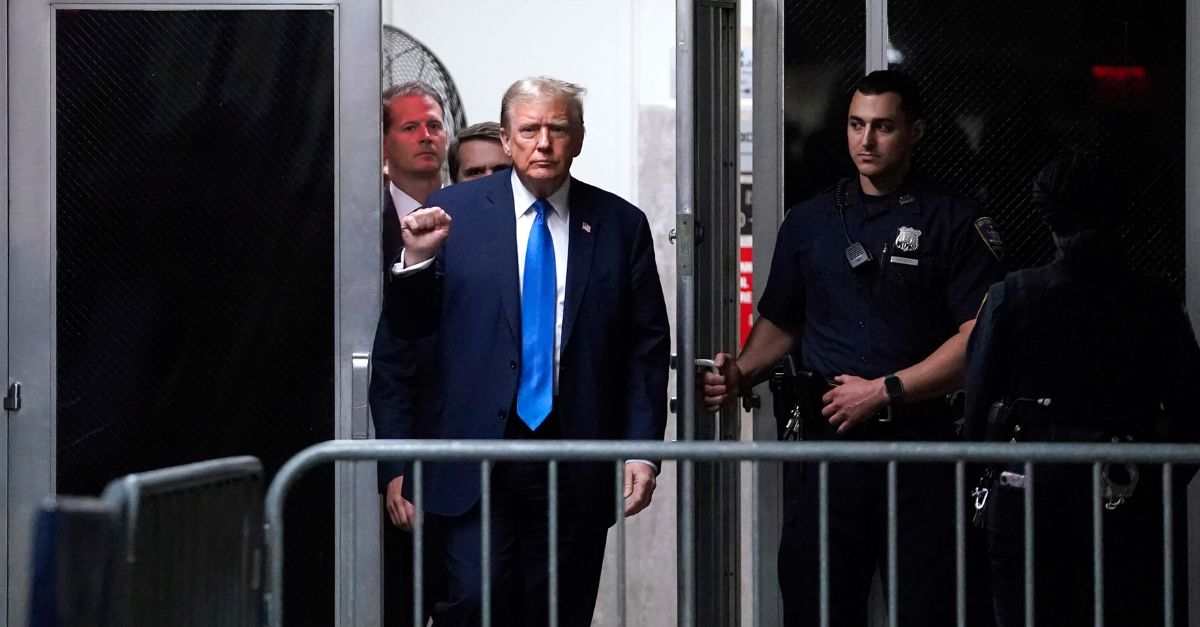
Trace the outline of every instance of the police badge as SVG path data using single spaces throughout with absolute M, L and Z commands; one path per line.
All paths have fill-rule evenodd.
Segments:
M 975 226 L 980 236 L 989 250 L 995 257 L 999 261 L 1003 259 L 1005 251 L 1003 242 L 992 218 L 988 217 L 981 217 L 974 222 Z
M 898 234 L 894 243 L 896 249 L 906 252 L 911 252 L 917 250 L 919 246 L 919 238 L 923 231 L 907 226 L 901 226 L 898 230 Z

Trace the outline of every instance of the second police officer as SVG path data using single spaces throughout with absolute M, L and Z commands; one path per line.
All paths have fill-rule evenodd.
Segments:
M 1199 424 L 1193 415 L 1194 387 L 1200 379 L 1200 349 L 1177 298 L 1166 285 L 1137 275 L 1130 269 L 1116 230 L 1126 207 L 1121 182 L 1094 153 L 1077 150 L 1050 163 L 1033 182 L 1033 203 L 1051 230 L 1057 249 L 1056 258 L 1043 266 L 1012 273 L 990 289 L 969 346 L 966 376 L 966 433 L 973 439 L 1078 442 L 1196 441 Z M 1110 625 L 1163 625 L 1163 521 L 1161 472 L 1158 467 L 1114 463 L 1101 466 L 1101 495 L 1093 494 L 1092 464 L 1035 466 L 1034 515 L 1035 616 L 1038 624 L 1093 625 L 1093 511 L 1101 506 L 1106 619 Z M 1023 465 L 991 467 L 980 484 L 977 505 L 984 508 L 996 619 L 1000 627 L 1025 625 L 1024 542 L 1024 501 L 1028 478 Z M 1175 496 L 1183 497 L 1187 476 L 1177 467 Z M 1187 563 L 1183 537 L 1176 540 L 1176 565 Z M 1186 599 L 1185 577 L 1176 575 L 1176 599 Z M 1175 512 L 1186 511 L 1180 498 Z
M 829 388 L 813 394 L 821 413 L 804 421 L 805 440 L 950 440 L 956 435 L 945 395 L 960 387 L 965 348 L 985 291 L 1001 276 L 1002 245 L 995 226 L 973 201 L 912 171 L 912 153 L 925 131 L 920 93 L 914 79 L 895 71 L 876 71 L 859 80 L 853 95 L 846 122 L 848 149 L 858 172 L 789 211 L 780 229 L 769 276 L 754 326 L 739 356 L 716 355 L 721 374 L 705 374 L 705 404 L 713 412 L 767 377 L 781 359 L 790 353 L 801 367 L 830 378 Z M 954 623 L 954 479 L 951 467 L 905 464 L 898 471 L 898 624 L 932 626 Z M 832 625 L 866 625 L 870 583 L 876 572 L 886 573 L 887 497 L 886 466 L 879 464 L 830 464 L 829 509 L 830 616 Z M 780 545 L 779 576 L 787 625 L 819 625 L 818 475 L 815 465 L 785 467 L 785 521 Z

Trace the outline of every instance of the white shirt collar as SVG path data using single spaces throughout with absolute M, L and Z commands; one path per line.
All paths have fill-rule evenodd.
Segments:
M 515 216 L 519 217 L 529 210 L 537 199 L 521 182 L 514 167 L 510 176 L 513 192 Z M 568 202 L 571 179 L 569 175 L 560 188 L 546 199 L 554 209 L 555 213 L 564 220 L 569 217 L 569 206 Z
M 398 187 L 390 180 L 388 186 L 398 217 L 402 219 L 407 215 L 420 207 L 422 203 L 418 202 Z

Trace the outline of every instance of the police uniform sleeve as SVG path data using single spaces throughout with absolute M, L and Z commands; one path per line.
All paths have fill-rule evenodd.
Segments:
M 946 297 L 949 308 L 956 324 L 960 325 L 974 318 L 980 309 L 981 301 L 991 285 L 1003 279 L 1004 271 L 1002 260 L 1004 253 L 1003 245 L 993 220 L 989 217 L 982 216 L 977 206 L 971 203 L 971 208 L 956 227 L 948 267 L 948 277 L 946 285 Z
M 1200 351 L 1188 315 L 1176 301 L 1166 308 L 1161 327 L 1164 337 L 1159 348 L 1162 361 L 1158 368 L 1165 374 L 1163 397 L 1164 407 L 1170 422 L 1167 426 L 1167 433 L 1174 442 L 1200 442 L 1200 423 L 1195 414 L 1195 400 L 1194 387 L 1200 380 Z
M 787 215 L 778 233 L 767 282 L 758 306 L 759 315 L 780 327 L 794 332 L 800 329 L 804 324 L 805 299 L 804 278 L 800 265 L 799 232 L 797 214 L 800 208 L 793 208 Z
M 1004 368 L 1005 331 L 1003 318 L 1005 301 L 1005 283 L 1001 282 L 992 286 L 985 297 L 967 346 L 964 376 L 965 405 L 964 410 L 964 436 L 969 440 L 985 440 L 988 413 L 992 404 L 1001 397 L 1004 384 L 1001 378 Z

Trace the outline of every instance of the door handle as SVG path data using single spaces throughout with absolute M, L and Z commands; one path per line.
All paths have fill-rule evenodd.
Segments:
M 351 439 L 370 439 L 370 422 L 368 397 L 369 383 L 369 362 L 370 354 L 365 352 L 356 352 L 352 354 L 351 427 Z
M 9 386 L 3 404 L 5 410 L 10 411 L 17 411 L 21 409 L 22 402 L 21 393 L 21 382 L 12 382 Z

